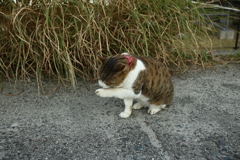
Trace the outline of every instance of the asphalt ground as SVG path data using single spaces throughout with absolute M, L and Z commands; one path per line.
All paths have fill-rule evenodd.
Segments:
M 63 87 L 56 89 L 56 82 L 46 81 L 43 87 L 51 93 L 44 95 L 39 92 L 36 84 L 28 82 L 21 82 L 13 83 L 5 81 L 0 83 L 0 159 L 7 160 L 24 159 L 25 160 L 41 159 L 50 160 L 87 159 L 91 160 L 96 159 L 119 159 L 170 160 L 180 159 L 185 160 L 240 160 L 240 64 L 229 64 L 229 65 L 214 69 L 202 69 L 192 70 L 182 74 L 176 74 L 172 77 L 175 89 L 175 94 L 173 104 L 171 107 L 154 115 L 147 114 L 147 109 L 135 110 L 129 118 L 123 119 L 118 116 L 124 109 L 123 101 L 115 98 L 102 98 L 95 95 L 94 91 L 98 88 L 98 84 L 87 84 L 79 81 L 76 90 L 69 86 Z

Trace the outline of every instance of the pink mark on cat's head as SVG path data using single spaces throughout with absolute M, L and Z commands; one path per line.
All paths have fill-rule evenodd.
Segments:
M 124 55 L 124 56 L 128 61 L 129 66 L 131 67 L 134 60 L 134 58 L 128 55 Z

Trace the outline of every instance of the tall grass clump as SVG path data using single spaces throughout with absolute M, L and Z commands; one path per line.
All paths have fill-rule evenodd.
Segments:
M 26 80 L 37 79 L 39 83 L 46 77 L 54 77 L 61 81 L 70 80 L 75 87 L 76 82 L 76 77 L 81 77 L 88 80 L 94 80 L 96 77 L 97 55 L 108 56 L 125 52 L 154 57 L 162 61 L 167 65 L 173 64 L 179 68 L 183 67 L 189 61 L 202 64 L 205 59 L 202 54 L 207 52 L 202 50 L 201 39 L 206 40 L 207 34 L 207 30 L 204 26 L 204 20 L 200 15 L 197 5 L 185 0 L 111 0 L 106 4 L 101 1 L 96 1 L 92 4 L 85 1 L 77 0 L 27 0 L 14 2 L 10 1 L 0 1 L 0 74 L 11 79 L 22 79 Z

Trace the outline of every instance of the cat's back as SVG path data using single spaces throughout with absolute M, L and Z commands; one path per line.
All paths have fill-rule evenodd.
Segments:
M 135 59 L 136 58 L 141 61 L 144 65 L 146 69 L 147 75 L 146 79 L 147 78 L 152 79 L 156 79 L 157 77 L 161 77 L 161 80 L 167 80 L 171 79 L 171 75 L 167 66 L 166 66 L 162 63 L 156 59 L 149 57 L 139 56 L 135 55 Z

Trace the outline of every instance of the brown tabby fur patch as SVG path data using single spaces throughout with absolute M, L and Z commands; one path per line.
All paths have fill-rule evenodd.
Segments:
M 174 88 L 171 79 L 171 75 L 167 67 L 165 66 L 160 62 L 155 59 L 148 57 L 144 57 L 133 55 L 132 56 L 140 60 L 145 64 L 146 70 L 140 72 L 140 73 L 137 79 L 133 85 L 134 92 L 137 94 L 138 93 L 142 90 L 142 94 L 147 97 L 149 98 L 150 105 L 151 104 L 160 105 L 165 104 L 168 106 L 170 106 L 172 102 L 174 93 Z

